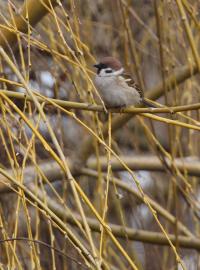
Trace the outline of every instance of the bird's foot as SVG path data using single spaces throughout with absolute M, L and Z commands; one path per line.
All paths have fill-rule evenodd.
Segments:
M 105 107 L 109 110 L 114 110 L 112 109 L 116 110 L 119 110 L 120 112 L 121 113 L 122 113 L 124 108 L 126 108 L 126 104 L 122 104 L 124 105 L 109 106 Z

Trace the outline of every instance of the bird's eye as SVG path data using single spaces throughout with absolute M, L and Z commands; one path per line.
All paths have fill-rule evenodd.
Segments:
M 106 69 L 105 72 L 108 73 L 112 73 L 112 69 Z

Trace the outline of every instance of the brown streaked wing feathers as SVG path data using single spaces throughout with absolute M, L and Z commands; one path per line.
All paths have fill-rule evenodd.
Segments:
M 131 76 L 131 75 L 127 73 L 123 73 L 122 75 L 125 79 L 127 84 L 128 84 L 128 86 L 135 88 L 139 93 L 141 98 L 145 97 L 144 96 L 142 89 L 141 89 Z

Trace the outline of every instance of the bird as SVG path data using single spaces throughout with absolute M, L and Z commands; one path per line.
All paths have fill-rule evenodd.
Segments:
M 137 84 L 132 77 L 127 73 L 125 71 L 121 63 L 117 58 L 110 56 L 106 56 L 101 59 L 99 63 L 95 64 L 94 66 L 97 70 L 95 78 L 94 83 L 104 103 L 107 108 L 121 108 L 133 105 L 133 106 L 143 104 L 148 107 L 154 107 L 154 105 L 149 102 L 145 100 L 144 96 L 143 91 Z

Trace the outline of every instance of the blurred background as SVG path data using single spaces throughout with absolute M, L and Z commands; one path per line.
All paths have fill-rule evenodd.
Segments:
M 54 1 L 46 0 L 6 1 L 0 0 L 0 7 L 0 172 L 0 269 L 145 269 L 149 270 L 170 269 L 200 269 L 199 251 L 200 247 L 199 229 L 200 209 L 199 199 L 200 153 L 199 133 L 200 129 L 199 115 L 200 101 L 199 75 L 200 65 L 199 49 L 200 13 L 200 2 L 191 0 L 162 1 L 158 0 L 94 0 L 72 0 Z M 116 111 L 108 114 L 104 111 L 93 82 L 95 70 L 92 66 L 103 57 L 111 55 L 117 57 L 143 90 L 146 97 L 157 102 L 157 106 L 161 108 L 160 113 L 156 113 L 149 109 L 139 112 L 134 107 L 130 113 Z

